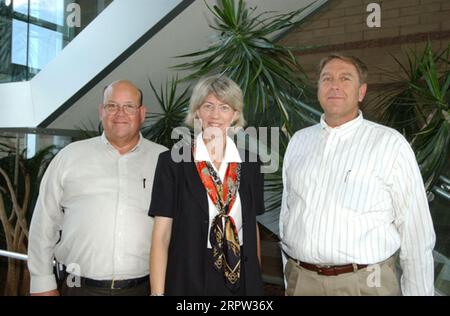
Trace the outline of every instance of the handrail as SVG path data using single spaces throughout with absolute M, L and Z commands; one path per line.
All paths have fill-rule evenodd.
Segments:
M 0 257 L 5 257 L 19 260 L 26 261 L 28 260 L 28 255 L 19 253 L 2 250 L 0 250 Z
M 449 179 L 443 175 L 442 174 L 439 178 L 440 180 L 448 185 L 450 185 L 450 179 Z
M 435 186 L 433 188 L 433 192 L 438 194 L 444 198 L 447 198 L 445 199 L 450 200 L 450 193 L 446 191 L 439 187 Z
M 441 185 L 438 186 L 437 183 L 432 189 L 432 191 L 435 193 L 448 200 L 450 200 L 450 179 L 449 179 L 443 175 L 442 174 L 439 178 L 440 182 L 441 180 Z

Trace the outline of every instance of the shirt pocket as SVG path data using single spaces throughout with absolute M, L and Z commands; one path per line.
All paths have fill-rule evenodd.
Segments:
M 141 213 L 147 214 L 150 206 L 152 183 L 153 179 L 148 176 L 142 175 L 138 175 L 140 176 L 128 177 L 128 183 L 127 190 L 128 198 L 127 202 L 131 210 Z
M 378 185 L 378 179 L 371 172 L 365 171 L 358 171 L 348 170 L 342 177 L 341 181 L 342 185 L 340 187 L 340 201 L 343 207 L 344 208 L 359 213 L 369 212 L 375 199 L 376 189 Z

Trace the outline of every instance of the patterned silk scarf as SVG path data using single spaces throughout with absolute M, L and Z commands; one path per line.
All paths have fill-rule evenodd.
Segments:
M 209 196 L 216 207 L 219 213 L 213 220 L 209 236 L 213 254 L 213 263 L 216 270 L 223 273 L 227 287 L 234 292 L 238 291 L 240 284 L 240 272 L 241 266 L 240 245 L 238 237 L 238 233 L 233 219 L 229 214 L 235 201 L 239 186 L 241 163 L 229 163 L 228 165 L 223 184 L 210 162 L 203 161 L 196 162 L 197 170 L 203 184 L 206 189 Z

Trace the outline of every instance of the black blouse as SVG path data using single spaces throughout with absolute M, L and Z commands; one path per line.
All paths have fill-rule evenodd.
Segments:
M 206 284 L 205 271 L 209 218 L 207 194 L 199 176 L 191 155 L 191 162 L 175 162 L 171 159 L 170 150 L 160 154 L 156 169 L 149 215 L 154 216 L 168 217 L 173 219 L 171 238 L 168 253 L 165 288 L 165 295 L 206 295 Z M 256 227 L 256 215 L 264 213 L 264 201 L 263 190 L 264 178 L 260 170 L 261 162 L 242 162 L 241 177 L 239 191 L 242 209 L 243 241 L 243 258 L 246 295 L 258 296 L 263 294 L 260 264 L 257 258 Z M 248 161 L 249 152 L 240 152 L 243 161 Z

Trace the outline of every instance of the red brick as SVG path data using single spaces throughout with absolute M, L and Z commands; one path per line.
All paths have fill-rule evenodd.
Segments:
M 385 1 L 381 4 L 382 10 L 385 10 L 395 8 L 401 8 L 415 6 L 419 5 L 419 0 L 387 0 L 389 1 Z
M 416 43 L 405 43 L 401 45 L 401 51 L 404 52 L 404 55 L 401 55 L 397 56 L 402 63 L 403 64 L 405 64 L 407 61 L 406 57 L 406 53 L 408 53 L 412 52 L 416 50 Z
M 400 11 L 400 15 L 402 16 L 415 15 L 420 15 L 424 13 L 431 12 L 439 12 L 440 10 L 440 3 L 435 3 L 433 4 L 425 5 L 421 5 L 413 7 L 401 8 Z
M 299 41 L 296 44 L 295 42 L 295 46 L 301 47 L 310 46 L 319 46 L 328 45 L 329 43 L 329 38 L 328 36 L 316 37 L 313 37 Z
M 450 31 L 450 19 L 447 19 L 449 20 L 443 21 L 441 23 L 441 30 L 444 31 Z
M 425 24 L 406 26 L 402 26 L 400 31 L 400 35 L 404 35 L 422 33 L 438 31 L 440 30 L 440 23 L 433 23 L 431 24 Z
M 366 6 L 360 5 L 362 6 L 358 6 L 350 7 L 345 9 L 345 16 L 361 15 L 365 15 L 367 13 L 366 8 Z
M 361 32 L 366 30 L 370 30 L 372 29 L 368 27 L 365 22 L 363 23 L 352 25 L 345 25 L 345 32 Z
M 329 10 L 325 12 L 324 13 L 323 18 L 329 18 L 344 17 L 345 15 L 345 9 L 331 9 L 333 10 Z
M 347 0 L 339 2 L 339 8 L 347 8 L 351 7 L 360 6 L 364 3 L 363 2 L 362 0 Z
M 345 33 L 345 29 L 344 26 L 341 26 L 337 27 L 332 27 L 330 28 L 317 30 L 313 31 L 313 36 L 325 36 L 330 35 L 341 34 Z
M 390 37 L 394 37 L 399 35 L 400 31 L 398 27 L 389 28 L 383 27 L 379 28 L 375 28 L 367 31 L 364 31 L 364 40 L 369 40 L 381 38 Z
M 330 24 L 330 27 L 345 25 L 359 24 L 360 23 L 364 21 L 365 21 L 365 17 L 360 15 L 356 15 L 354 16 L 342 17 L 338 18 L 330 19 L 329 26 Z
M 446 1 L 448 0 L 421 0 L 421 2 L 420 0 L 421 4 L 426 4 L 441 3 Z
M 345 34 L 341 34 L 335 35 L 329 37 L 330 44 L 338 44 L 354 42 L 363 40 L 363 33 L 361 32 L 356 32 L 350 33 L 346 32 Z
M 383 17 L 381 17 L 381 27 L 387 27 L 400 26 L 411 25 L 415 25 L 419 24 L 419 16 L 404 16 L 404 17 L 389 19 L 383 19 Z
M 382 2 L 384 1 L 380 0 L 382 1 L 378 0 L 379 1 L 375 0 L 363 0 L 363 6 L 366 7 L 370 4 L 373 3 L 377 3 L 382 5 Z M 388 0 L 391 1 L 393 0 Z
M 424 41 L 424 42 L 415 43 L 413 49 L 415 49 L 418 53 L 422 53 L 425 49 L 429 43 L 428 41 Z M 431 41 L 430 43 L 433 51 L 439 51 L 441 48 L 441 41 Z
M 383 19 L 387 19 L 396 18 L 400 16 L 400 9 L 392 9 L 390 10 L 382 10 L 381 14 L 381 18 L 383 22 Z
M 301 25 L 299 29 L 299 30 L 303 31 L 304 30 L 309 30 L 325 28 L 329 26 L 329 20 L 327 19 L 323 20 L 312 20 Z
M 295 41 L 307 39 L 312 38 L 313 36 L 314 31 L 313 30 L 307 31 L 302 31 L 300 30 L 296 32 L 292 34 L 292 35 L 290 38 L 291 41 Z
M 433 13 L 425 13 L 420 15 L 420 23 L 422 24 L 426 24 L 435 23 L 441 21 L 447 21 L 449 16 L 450 12 L 435 12 Z
M 369 69 L 369 74 L 367 80 L 369 85 L 369 89 L 368 91 L 372 90 L 371 89 L 370 85 L 373 84 L 377 83 L 381 83 L 382 82 L 381 77 L 381 73 L 377 73 L 374 71 L 370 71 Z M 366 102 L 370 100 L 368 99 L 364 100 L 366 101 Z

